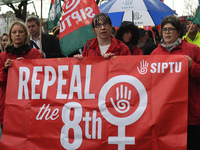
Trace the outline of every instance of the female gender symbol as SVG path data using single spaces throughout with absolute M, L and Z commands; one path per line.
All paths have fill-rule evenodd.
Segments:
M 129 125 L 133 123 L 139 119 L 141 117 L 145 110 L 147 105 L 147 92 L 143 84 L 136 78 L 132 76 L 126 75 L 120 75 L 110 79 L 110 80 L 105 83 L 101 90 L 99 94 L 99 97 L 98 106 L 101 112 L 101 113 L 106 120 L 112 124 L 118 126 L 118 137 L 108 137 L 108 143 L 111 144 L 118 144 L 118 150 L 125 150 L 125 146 L 126 144 L 133 145 L 135 144 L 135 137 L 126 137 L 125 134 L 125 126 Z M 139 99 L 140 99 L 138 108 L 132 114 L 127 117 L 123 118 L 119 118 L 112 115 L 108 110 L 106 106 L 106 96 L 110 88 L 114 85 L 121 82 L 126 82 L 130 84 L 135 87 L 139 94 Z

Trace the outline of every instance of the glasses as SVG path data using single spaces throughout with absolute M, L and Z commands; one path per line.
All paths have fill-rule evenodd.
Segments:
M 175 31 L 177 29 L 173 28 L 164 28 L 163 27 L 162 32 L 167 32 L 167 31 L 171 33 Z
M 106 23 L 101 24 L 99 23 L 95 25 L 95 28 L 101 28 L 102 26 L 106 27 L 110 24 Z

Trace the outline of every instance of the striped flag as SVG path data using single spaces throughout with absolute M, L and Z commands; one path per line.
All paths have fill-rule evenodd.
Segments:
M 194 19 L 193 22 L 195 24 L 200 25 L 200 6 L 197 13 L 198 14 L 196 14 Z
M 62 7 L 63 11 L 62 20 L 60 26 L 60 37 L 59 35 L 60 42 L 60 46 L 62 51 L 65 56 L 68 56 L 84 46 L 87 40 L 95 37 L 95 35 L 92 30 L 92 25 L 91 25 L 93 17 L 97 14 L 99 14 L 99 10 L 95 0 L 65 0 L 65 1 Z
M 52 30 L 57 24 L 61 16 L 61 0 L 51 0 L 49 12 L 48 17 L 48 30 Z

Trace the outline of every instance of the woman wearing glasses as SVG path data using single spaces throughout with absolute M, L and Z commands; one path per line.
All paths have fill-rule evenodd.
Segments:
M 93 39 L 87 41 L 84 47 L 83 53 L 81 54 L 74 55 L 74 57 L 78 59 L 82 59 L 84 57 L 98 56 L 102 56 L 106 59 L 110 58 L 111 56 L 118 55 L 131 55 L 129 48 L 119 40 L 115 39 L 111 34 L 112 30 L 112 26 L 111 19 L 106 14 L 102 13 L 100 13 L 95 16 L 92 21 L 92 29 L 94 33 L 95 33 L 97 37 Z
M 188 150 L 199 150 L 200 148 L 200 94 L 200 48 L 197 46 L 186 41 L 181 39 L 184 33 L 183 29 L 183 25 L 180 23 L 179 19 L 174 16 L 169 16 L 165 18 L 164 18 L 161 24 L 162 39 L 158 46 L 151 54 L 152 55 L 183 55 L 188 59 L 189 65 L 189 73 L 188 102 Z

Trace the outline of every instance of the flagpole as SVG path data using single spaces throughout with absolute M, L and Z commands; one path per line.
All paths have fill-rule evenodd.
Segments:
M 153 39 L 156 46 L 157 44 L 154 36 Z
M 189 29 L 186 35 L 185 39 L 187 39 L 188 36 L 193 25 L 193 22 Z
M 43 0 L 41 0 L 41 11 L 40 24 L 40 48 L 41 50 L 42 42 L 42 14 L 43 16 L 42 12 L 43 8 L 42 10 L 43 6 Z

